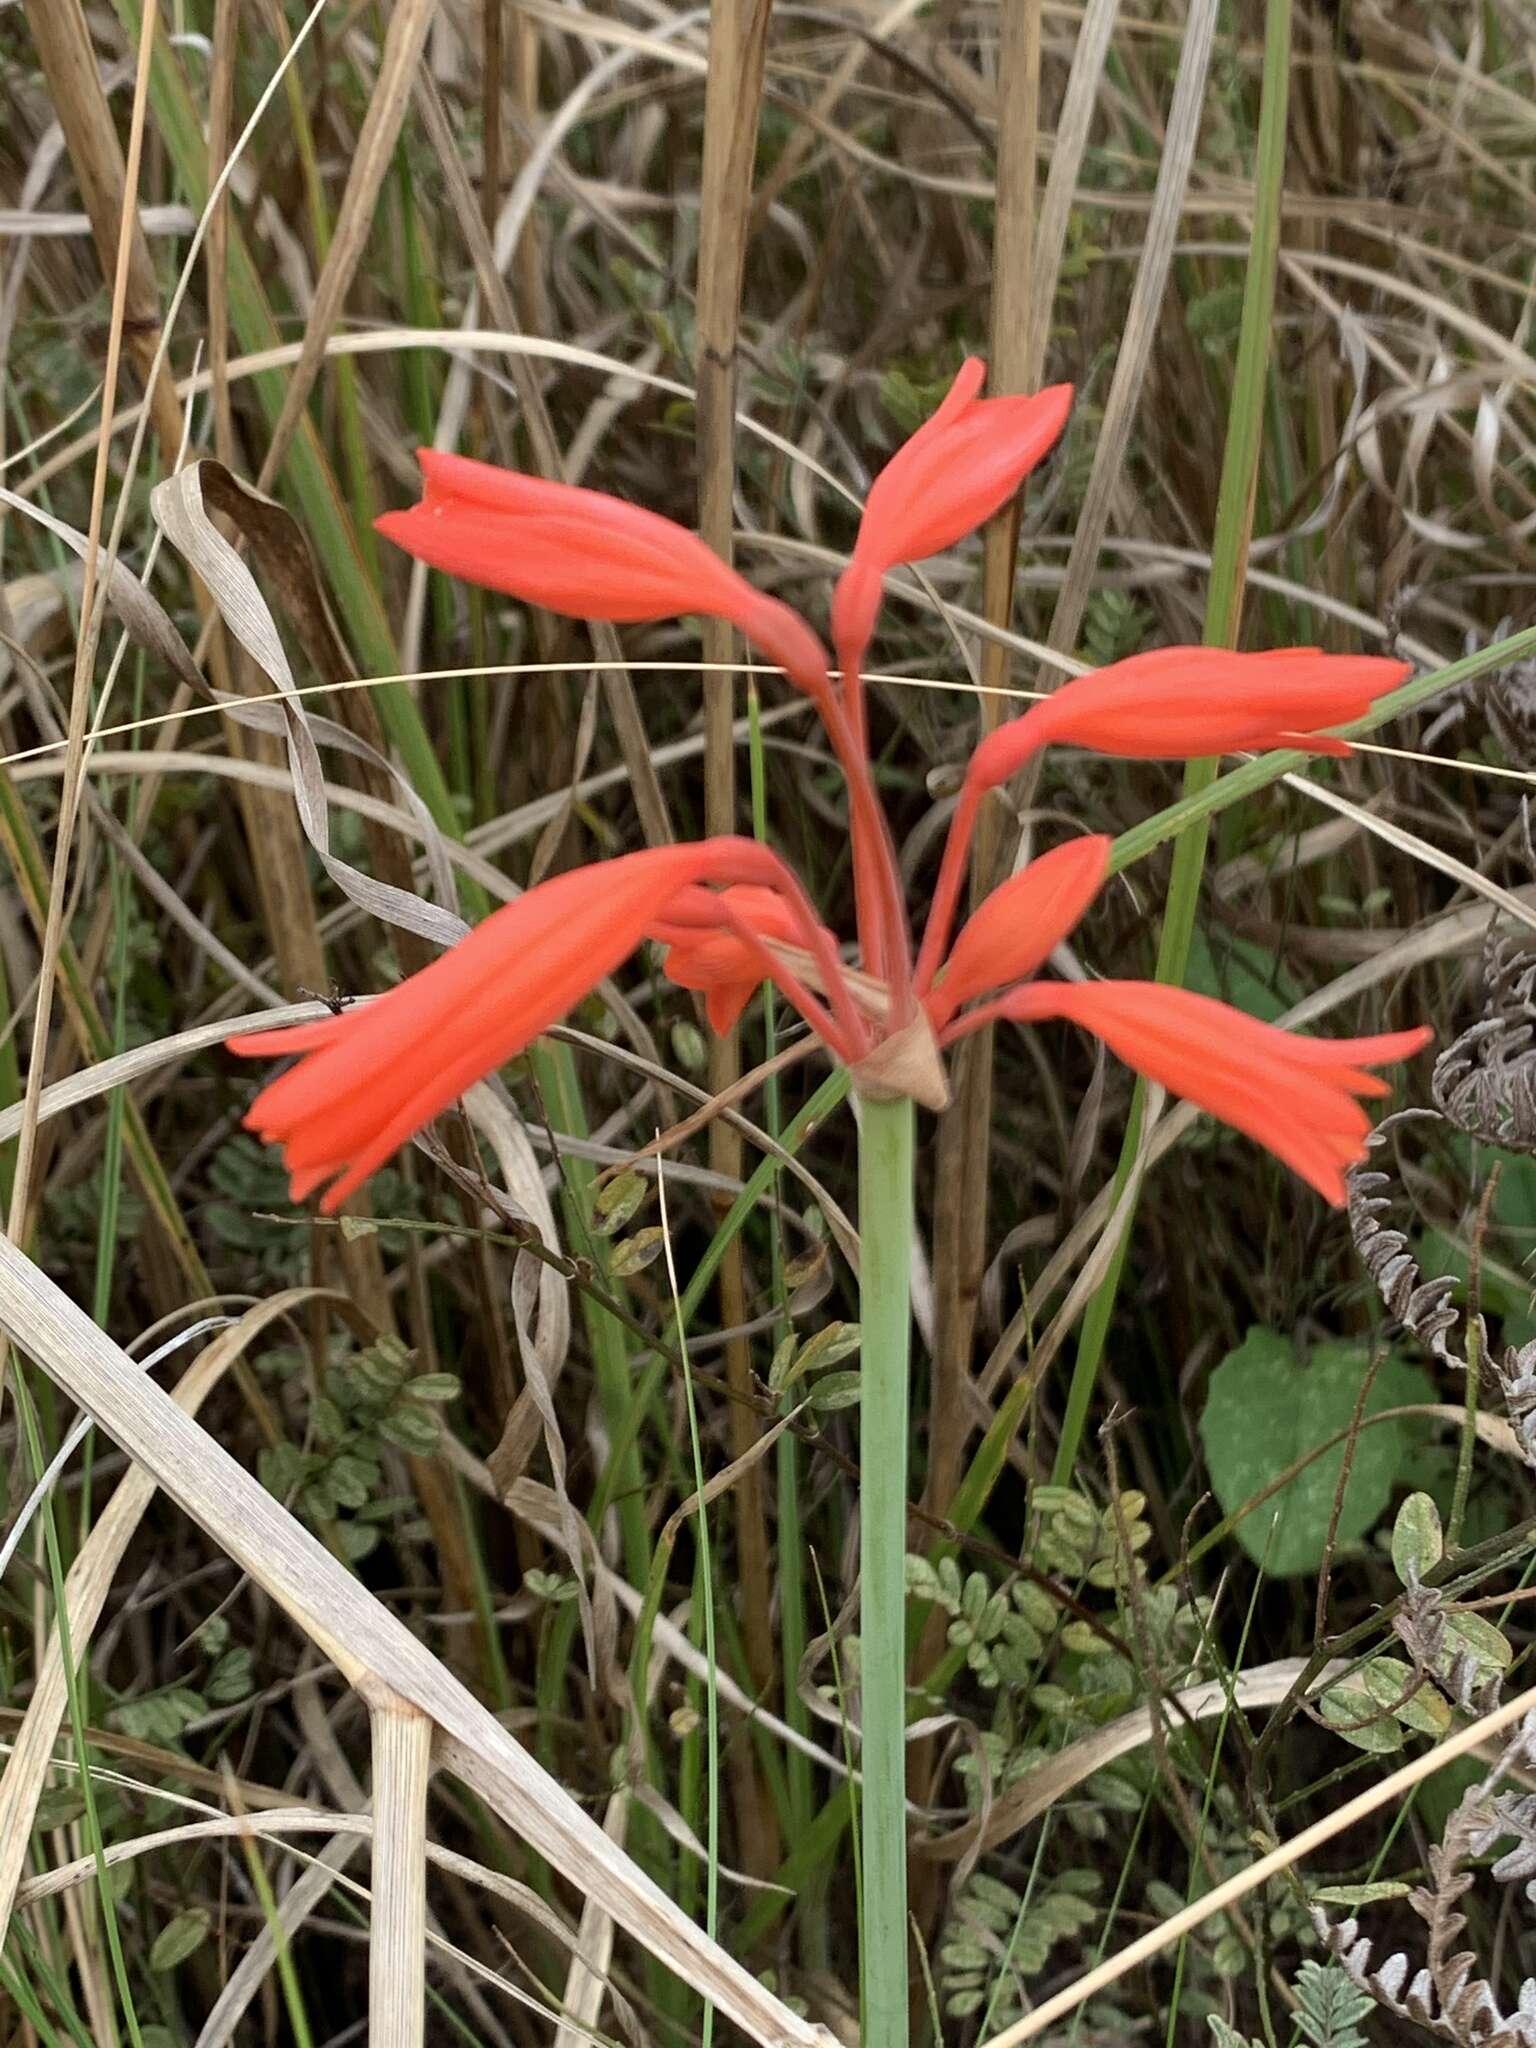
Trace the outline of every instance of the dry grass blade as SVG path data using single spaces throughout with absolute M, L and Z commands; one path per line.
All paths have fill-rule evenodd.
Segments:
M 1412 1788 L 1455 1760 L 1474 1752 L 1536 1709 L 1536 1688 L 1531 1688 L 1434 1746 L 1335 1809 L 1291 1839 L 1216 1886 L 1065 1989 L 1046 2000 L 1016 2024 L 984 2041 L 981 2048 L 1014 2048 L 1037 2037 L 1129 1971 L 1175 1945 L 1191 1931 L 1371 1815 L 1400 1802 Z
M 67 1702 L 67 1677 L 57 1632 L 51 1635 L 20 1730 L 0 1781 L 0 1928 L 8 1923 L 29 1848 L 32 1818 L 44 1787 Z M 155 1481 L 146 1467 L 137 1464 L 119 1485 L 66 1579 L 69 1639 L 77 1658 L 86 1651 L 124 1553 L 154 1495 Z M 192 1417 L 226 1372 L 260 1334 L 277 1321 L 310 1304 L 327 1304 L 340 1314 L 359 1320 L 345 1298 L 307 1287 L 283 1291 L 251 1311 L 204 1350 L 182 1378 L 171 1400 Z M 139 1374 L 135 1361 L 124 1360 L 128 1370 Z
M 1152 202 L 1087 486 L 1049 636 L 1053 650 L 1072 653 L 1098 563 L 1114 495 L 1120 483 L 1142 387 L 1155 353 L 1153 338 L 1160 317 L 1183 205 L 1193 167 L 1219 11 L 1218 0 L 1192 0 L 1183 29 L 1183 45 Z
M 302 351 L 263 459 L 258 486 L 267 490 L 281 469 L 325 356 L 326 342 L 339 317 L 371 229 L 379 191 L 390 165 L 425 42 L 437 9 L 437 0 L 399 0 L 392 8 L 377 77 L 373 83 L 331 243 L 306 319 Z
M 239 1463 L 156 1387 L 145 1382 L 110 1338 L 13 1245 L 0 1248 L 0 1328 L 61 1387 L 278 1603 L 371 1704 L 396 1698 L 437 1724 L 440 1758 L 547 1860 L 607 1909 L 630 1934 L 766 2048 L 830 2048 L 825 2031 L 799 2018 L 686 1919 L 481 1704 Z
M 361 909 L 412 934 L 446 945 L 457 941 L 466 927 L 455 911 L 422 901 L 414 894 L 368 875 L 332 853 L 316 730 L 387 775 L 389 765 L 363 741 L 309 715 L 299 696 L 277 626 L 248 567 L 209 517 L 207 494 L 226 512 L 252 526 L 271 503 L 241 486 L 215 463 L 193 463 L 157 487 L 152 500 L 156 518 L 176 547 L 198 574 L 234 637 L 278 689 L 280 708 L 244 705 L 237 697 L 225 701 L 233 718 L 284 732 L 299 819 L 305 835 L 331 880 Z M 440 891 L 452 902 L 451 885 L 445 884 L 441 841 L 409 788 L 396 777 L 397 786 L 419 816 L 429 850 L 435 853 Z M 291 524 L 278 507 L 269 507 L 275 519 Z
M 426 1806 L 431 1765 L 432 1723 L 422 1713 L 391 1701 L 370 1706 L 373 1764 L 373 1877 L 369 1956 L 370 1968 L 369 2040 L 372 2048 L 421 2048 L 425 2038 Z
M 554 2048 L 581 2048 L 598 2025 L 607 1984 L 614 1934 L 613 1921 L 589 1899 L 583 1912 L 576 1949 L 565 1984 L 562 2023 L 555 2036 Z M 624 1842 L 633 1795 L 626 1789 L 610 1796 L 604 1821 L 605 1834 L 619 1847 Z
M 716 0 L 710 11 L 697 297 L 698 333 L 699 528 L 703 536 L 728 562 L 733 557 L 736 405 L 740 306 L 770 15 L 770 0 Z M 771 1552 L 763 1477 L 751 1455 L 756 1433 L 755 1416 L 738 1400 L 730 1410 L 730 1452 L 743 1477 L 734 1502 L 743 1634 L 750 1676 L 759 1691 L 773 1685 L 777 1661 L 771 1615 Z M 738 829 L 733 678 L 719 673 L 705 680 L 705 829 L 713 836 Z M 768 1877 L 780 1859 L 780 1834 L 774 1808 L 748 1746 L 736 1755 L 734 1782 L 741 1837 L 754 1876 Z M 734 1238 L 719 1266 L 720 1317 L 729 1330 L 746 1321 L 747 1299 L 741 1242 Z M 742 1142 L 730 1122 L 720 1117 L 708 1127 L 711 1170 L 738 1179 L 742 1169 Z M 712 1043 L 709 1076 L 712 1093 L 725 1094 L 741 1072 L 740 1034 L 734 1029 Z M 732 628 L 722 620 L 706 620 L 700 646 L 705 662 L 729 663 L 734 653 Z M 742 1396 L 752 1385 L 749 1346 L 736 1338 L 725 1349 L 726 1374 L 733 1391 Z
M 1098 105 L 1103 72 L 1121 0 L 1088 0 L 1073 53 L 1071 72 L 1061 106 L 1044 193 L 1035 230 L 1033 256 L 1034 294 L 1027 308 L 1023 362 L 1026 381 L 1038 381 L 1044 370 L 1057 283 L 1088 139 Z
M 91 32 L 81 0 L 27 0 L 27 21 L 85 206 L 105 277 L 111 281 L 120 240 L 126 243 L 123 311 L 125 343 L 141 376 L 153 379 L 152 399 L 162 447 L 175 447 L 179 434 L 179 408 L 166 376 L 153 368 L 160 329 L 160 296 L 155 267 L 146 239 L 146 216 L 131 206 L 126 165 L 92 45 Z

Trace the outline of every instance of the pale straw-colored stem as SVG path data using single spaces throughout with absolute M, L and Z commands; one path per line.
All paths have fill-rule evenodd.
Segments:
M 369 1949 L 369 2040 L 372 2048 L 425 2048 L 426 1814 L 433 1731 L 432 1719 L 391 1694 L 384 1701 L 370 1705 L 374 1814 L 371 1927 Z

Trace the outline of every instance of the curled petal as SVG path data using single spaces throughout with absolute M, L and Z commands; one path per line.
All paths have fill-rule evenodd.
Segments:
M 791 608 L 753 588 L 695 534 L 672 521 L 604 493 L 520 474 L 456 455 L 421 448 L 424 494 L 418 506 L 380 516 L 376 528 L 406 552 L 449 574 L 569 616 L 620 623 L 642 622 L 696 612 L 727 619 L 798 684 L 818 698 L 829 688 L 825 651 L 810 628 Z
M 946 962 L 941 980 L 924 997 L 934 1027 L 941 1030 L 967 1001 L 1030 977 L 1078 923 L 1107 876 L 1111 842 L 1105 835 L 1079 837 L 1039 857 L 991 892 L 962 930 Z
M 866 1048 L 868 1032 L 854 1008 L 848 982 L 841 972 L 836 936 L 767 888 L 744 885 L 717 892 L 689 889 L 667 904 L 664 916 L 650 925 L 648 935 L 669 947 L 662 968 L 677 985 L 704 993 L 707 1018 L 718 1036 L 732 1029 L 763 981 L 771 981 L 844 1061 L 856 1060 Z M 809 956 L 803 980 L 780 949 L 791 945 Z M 829 1017 L 814 989 L 826 989 L 838 1014 Z
M 1356 1097 L 1386 1093 L 1386 1084 L 1363 1069 L 1408 1057 L 1425 1045 L 1433 1034 L 1426 1028 L 1351 1040 L 1312 1039 L 1282 1030 L 1191 991 L 1149 982 L 1106 982 L 1091 984 L 1034 983 L 986 1007 L 986 1014 L 1027 1022 L 1063 1017 L 1084 1026 L 1145 1078 L 1196 1104 L 1266 1147 L 1336 1206 L 1345 1201 L 1344 1169 L 1364 1157 L 1369 1122 Z
M 1327 752 L 1348 752 L 1345 743 L 1322 735 L 1325 728 L 1352 722 L 1411 674 L 1411 665 L 1382 657 L 1330 655 L 1311 649 L 1290 649 L 1251 654 L 1190 645 L 1153 650 L 1074 679 L 981 742 L 972 758 L 967 780 L 983 790 L 1005 783 L 1038 749 L 1061 743 L 1128 758 L 1183 759 L 1287 745 Z
M 551 878 L 494 914 L 442 957 L 377 1000 L 315 1023 L 232 1038 L 229 1049 L 246 1056 L 304 1055 L 258 1095 L 244 1121 L 264 1139 L 282 1143 L 296 1200 L 337 1175 L 321 1206 L 330 1213 L 405 1141 L 477 1081 L 515 1056 L 621 964 L 651 926 L 656 908 L 692 883 L 752 881 L 800 901 L 798 885 L 778 857 L 749 839 L 723 838 L 636 853 Z
M 761 953 L 736 929 L 720 923 L 726 905 L 763 938 L 796 944 L 803 934 L 780 895 L 758 886 L 743 885 L 715 894 L 698 890 L 690 899 L 669 904 L 667 918 L 652 926 L 649 935 L 668 945 L 662 969 L 677 986 L 705 994 L 710 1027 L 721 1037 L 733 1028 L 762 982 Z
M 1073 388 L 1062 384 L 1033 395 L 978 399 L 986 365 L 978 358 L 967 359 L 939 408 L 895 453 L 871 486 L 851 563 L 833 594 L 832 633 L 845 671 L 858 669 L 878 615 L 882 577 L 889 568 L 943 552 L 1003 507 L 1060 437 L 1070 409 Z

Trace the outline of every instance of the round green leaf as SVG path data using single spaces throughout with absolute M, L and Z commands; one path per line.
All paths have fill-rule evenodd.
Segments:
M 1214 1370 L 1200 1427 L 1212 1488 L 1227 1515 L 1243 1507 L 1306 1454 L 1349 1426 L 1371 1361 L 1364 1347 L 1338 1343 L 1319 1345 L 1305 1366 L 1298 1361 L 1289 1339 L 1270 1329 L 1257 1328 Z M 1237 1525 L 1236 1535 L 1249 1555 L 1275 1577 L 1318 1571 L 1346 1451 L 1341 1442 L 1312 1462 Z M 1411 1424 L 1398 1421 L 1361 1429 L 1336 1534 L 1340 1548 L 1360 1542 L 1383 1513 L 1416 1438 Z M 1427 1374 L 1391 1356 L 1374 1375 L 1364 1414 L 1434 1398 Z

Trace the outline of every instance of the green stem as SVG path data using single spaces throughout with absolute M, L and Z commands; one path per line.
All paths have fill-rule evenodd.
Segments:
M 862 1357 L 860 1425 L 860 1684 L 862 1704 L 862 2038 L 865 2048 L 903 2048 L 908 2036 L 905 1772 L 906 1688 L 905 1589 L 914 1110 L 911 1101 L 864 1101 L 859 1138 Z
M 793 1432 L 785 1431 L 776 1448 L 777 1565 L 784 1714 L 796 1733 L 809 1734 L 810 1718 L 796 1681 L 808 1639 L 802 1563 L 804 1552 L 800 1504 L 798 1444 Z M 769 844 L 766 771 L 759 694 L 754 680 L 748 680 L 749 766 L 754 837 Z M 768 1211 L 771 1293 L 779 1317 L 773 1334 L 775 1347 L 791 1334 L 781 1216 L 775 1202 Z M 814 1808 L 810 1759 L 798 1749 L 788 1748 L 784 1760 L 788 1788 L 790 1832 L 797 1838 L 809 1823 Z M 770 1072 L 764 1083 L 764 1126 L 771 1138 L 780 1139 L 783 1124 L 780 1076 Z M 779 1050 L 775 993 L 771 982 L 763 983 L 764 1055 L 771 1062 Z M 795 1398 L 791 1390 L 781 1402 L 781 1412 L 789 1413 Z M 778 1194 L 780 1177 L 776 1172 L 771 1185 L 774 1196 Z
M 1256 166 L 1252 240 L 1217 507 L 1204 638 L 1207 645 L 1235 646 L 1240 622 L 1256 486 L 1273 317 L 1285 155 L 1291 36 L 1291 0 L 1268 0 Z M 1102 1360 L 1134 1219 L 1134 1199 L 1109 1266 L 1085 1313 L 1053 1474 L 1055 1484 L 1069 1483 L 1075 1465 Z M 1198 811 L 1180 834 L 1175 847 L 1156 970 L 1159 983 L 1182 984 L 1187 968 L 1207 850 L 1209 814 Z M 1138 1080 L 1114 1181 L 1116 1206 L 1130 1181 L 1144 1122 L 1146 1089 Z M 1218 761 L 1192 760 L 1184 771 L 1183 802 L 1193 805 L 1216 783 Z

